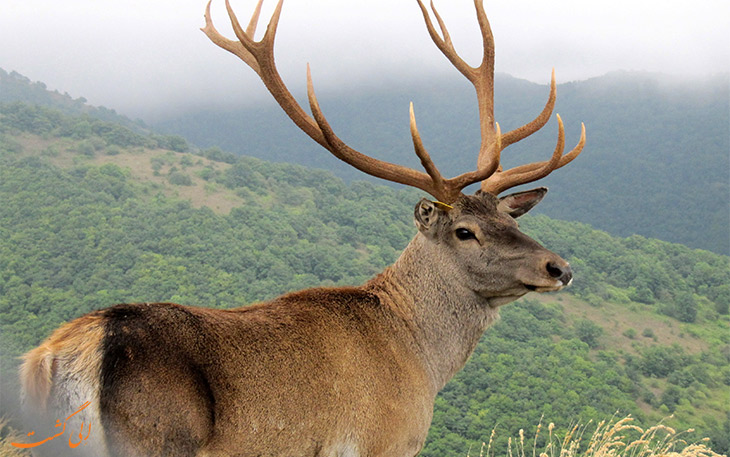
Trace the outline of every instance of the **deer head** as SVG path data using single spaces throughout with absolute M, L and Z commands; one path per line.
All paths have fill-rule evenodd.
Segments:
M 530 291 L 542 292 L 559 290 L 572 282 L 572 273 L 568 264 L 562 259 L 519 231 L 516 218 L 525 213 L 542 199 L 546 192 L 546 187 L 518 193 L 498 199 L 491 194 L 479 191 L 473 196 L 462 196 L 452 206 L 423 199 L 416 206 L 414 218 L 421 235 L 430 240 L 439 253 L 437 264 L 458 277 L 452 278 L 450 282 L 461 284 L 477 296 L 486 300 L 493 307 L 512 301 Z

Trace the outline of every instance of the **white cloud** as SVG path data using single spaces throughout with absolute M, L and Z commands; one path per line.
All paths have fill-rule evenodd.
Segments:
M 178 104 L 185 100 L 235 100 L 264 96 L 259 83 L 242 62 L 212 45 L 200 31 L 205 0 L 4 0 L 0 17 L 0 67 L 18 71 L 49 86 L 131 114 L 142 113 L 146 107 Z M 621 69 L 696 75 L 730 71 L 730 4 L 727 0 L 663 1 L 620 0 L 604 1 L 552 0 L 485 0 L 485 5 L 497 40 L 497 70 L 545 84 L 555 66 L 559 81 L 582 79 Z M 460 78 L 429 40 L 415 0 L 286 0 L 277 39 L 277 60 L 286 81 L 297 90 L 303 87 L 305 62 L 311 63 L 319 90 L 335 85 L 366 88 L 394 78 L 416 78 L 441 73 Z M 478 64 L 481 48 L 471 0 L 435 0 L 461 53 L 471 64 Z M 223 0 L 214 0 L 214 18 L 220 30 L 229 33 Z M 233 4 L 242 22 L 246 22 L 255 1 L 233 0 Z M 266 4 L 260 28 L 264 27 L 274 3 Z

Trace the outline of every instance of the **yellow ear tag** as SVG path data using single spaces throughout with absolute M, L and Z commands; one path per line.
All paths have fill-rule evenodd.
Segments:
M 444 210 L 452 210 L 454 209 L 453 206 L 447 204 L 439 201 L 433 201 L 434 204 L 440 208 Z

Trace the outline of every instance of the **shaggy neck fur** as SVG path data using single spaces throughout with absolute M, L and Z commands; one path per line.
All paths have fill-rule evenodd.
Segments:
M 479 296 L 463 285 L 450 259 L 445 259 L 442 249 L 419 232 L 394 264 L 364 286 L 380 297 L 382 303 L 390 308 L 403 319 L 415 339 L 418 355 L 424 364 L 431 381 L 434 395 L 464 366 L 486 328 L 493 323 L 498 316 L 497 309 L 489 305 L 489 300 Z

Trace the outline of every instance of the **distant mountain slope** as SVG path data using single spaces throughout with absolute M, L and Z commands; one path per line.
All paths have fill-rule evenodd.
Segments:
M 619 72 L 590 80 L 559 85 L 556 110 L 565 120 L 569 147 L 577 142 L 581 121 L 587 124 L 588 143 L 582 158 L 544 181 L 560 196 L 549 196 L 540 210 L 553 217 L 581 221 L 623 237 L 635 233 L 723 253 L 730 254 L 730 113 L 727 74 L 701 81 L 675 81 L 663 75 Z M 416 87 L 394 87 L 371 93 L 318 93 L 323 109 L 339 136 L 358 150 L 394 162 L 418 167 L 408 133 L 407 104 L 413 100 L 424 143 L 443 172 L 452 176 L 474 168 L 479 138 L 473 89 L 456 76 L 448 82 L 438 81 Z M 273 102 L 260 106 L 234 110 L 200 109 L 159 122 L 155 127 L 182 135 L 200 146 L 218 146 L 231 151 L 275 161 L 293 162 L 331 170 L 347 179 L 359 179 L 361 175 L 332 157 L 297 130 Z M 541 110 L 547 96 L 548 88 L 499 74 L 496 81 L 496 117 L 505 132 L 530 120 Z M 554 119 L 538 135 L 506 150 L 503 159 L 510 165 L 546 158 L 554 148 L 557 127 Z M 306 98 L 300 93 L 299 98 L 306 107 Z
M 62 94 L 57 91 L 50 91 L 43 82 L 34 82 L 29 78 L 15 71 L 8 72 L 0 67 L 0 103 L 24 102 L 29 104 L 53 108 L 70 115 L 86 114 L 96 119 L 113 122 L 138 131 L 144 131 L 148 129 L 141 120 L 132 120 L 125 116 L 118 114 L 115 110 L 102 107 L 95 107 L 87 104 L 87 99 L 80 97 L 75 99 L 67 93 Z

